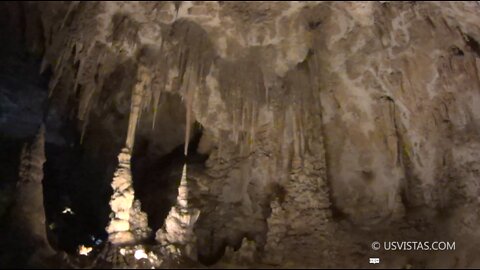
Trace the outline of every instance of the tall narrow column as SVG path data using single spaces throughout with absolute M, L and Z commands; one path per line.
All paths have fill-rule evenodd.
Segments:
M 16 199 L 12 214 L 13 229 L 21 242 L 21 244 L 30 245 L 30 248 L 39 254 L 47 256 L 54 254 L 54 250 L 50 246 L 48 241 L 45 223 L 46 219 L 45 214 L 42 182 L 44 175 L 43 170 L 43 166 L 46 160 L 45 153 L 45 127 L 42 125 L 33 142 L 25 145 L 22 151 L 19 172 L 19 180 L 17 184 Z
M 163 228 L 159 229 L 156 234 L 156 239 L 172 256 L 184 256 L 193 260 L 197 260 L 196 241 L 196 237 L 193 231 L 194 226 L 200 214 L 200 211 L 189 206 L 188 199 L 187 172 L 187 165 L 185 164 L 183 168 L 182 176 L 180 185 L 178 189 L 177 203 L 171 209 L 165 221 Z
M 110 223 L 106 229 L 109 234 L 109 241 L 113 244 L 126 244 L 133 243 L 146 237 L 149 232 L 147 218 L 145 213 L 141 212 L 139 201 L 135 203 L 136 207 L 134 207 L 134 191 L 132 183 L 131 162 L 131 156 L 134 144 L 135 132 L 140 112 L 145 88 L 150 82 L 151 78 L 147 69 L 140 65 L 137 72 L 137 82 L 133 88 L 131 100 L 131 107 L 128 130 L 127 134 L 126 145 L 118 156 L 119 163 L 112 182 L 113 194 L 110 201 L 110 205 L 112 210 Z M 136 220 L 131 220 L 133 216 Z

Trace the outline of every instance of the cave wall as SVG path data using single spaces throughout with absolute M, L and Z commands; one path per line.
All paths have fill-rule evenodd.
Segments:
M 137 137 L 148 142 L 146 152 L 150 159 L 160 158 L 182 144 L 188 144 L 195 121 L 204 129 L 197 151 L 210 156 L 204 165 L 190 171 L 194 200 L 201 213 L 196 229 L 201 260 L 214 261 L 222 254 L 225 245 L 238 246 L 245 237 L 256 241 L 258 249 L 271 265 L 280 264 L 288 257 L 294 262 L 310 263 L 319 261 L 318 256 L 302 252 L 307 248 L 325 245 L 326 252 L 321 256 L 337 256 L 329 253 L 329 238 L 343 230 L 343 222 L 367 232 L 402 222 L 420 212 L 427 223 L 435 223 L 441 214 L 447 215 L 438 234 L 479 238 L 474 221 L 455 229 L 455 223 L 479 218 L 474 210 L 478 203 L 478 171 L 480 79 L 480 32 L 479 5 L 475 2 L 320 2 L 291 3 L 169 2 L 80 2 L 26 4 L 26 11 L 39 10 L 30 20 L 39 19 L 41 27 L 25 28 L 28 43 L 35 48 L 44 48 L 44 65 L 54 72 L 50 84 L 51 106 L 65 114 L 74 116 L 88 157 L 96 157 L 113 163 L 126 136 L 131 90 L 137 79 L 137 69 L 145 68 L 154 76 L 145 89 Z

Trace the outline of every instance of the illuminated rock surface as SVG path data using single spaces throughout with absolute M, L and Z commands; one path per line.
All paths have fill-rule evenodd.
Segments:
M 160 243 L 166 251 L 168 253 L 175 257 L 187 257 L 193 260 L 197 260 L 196 239 L 195 233 L 193 231 L 194 226 L 200 214 L 200 210 L 189 207 L 188 198 L 187 169 L 187 165 L 184 165 L 180 185 L 178 189 L 177 204 L 173 206 L 165 220 L 164 227 L 156 232 L 156 241 Z
M 40 118 L 46 120 L 46 195 L 46 216 L 66 232 L 50 229 L 59 251 L 68 240 L 74 245 L 96 246 L 83 260 L 104 261 L 120 267 L 137 267 L 135 254 L 143 259 L 150 251 L 159 258 L 148 262 L 157 267 L 237 266 L 242 267 L 370 267 L 368 257 L 380 257 L 382 267 L 478 267 L 480 174 L 480 5 L 476 2 L 120 2 L 4 3 L 2 23 L 19 34 L 30 51 L 42 58 L 41 72 L 49 73 L 48 102 L 32 92 L 32 102 L 26 102 L 24 88 L 5 83 L 0 85 L 0 127 L 2 143 L 30 136 Z M 402 252 L 372 251 L 372 241 L 456 241 L 456 250 L 439 252 Z M 66 216 L 56 217 L 57 208 L 64 209 L 62 195 L 70 199 L 76 219 L 68 224 Z M 148 227 L 157 232 L 155 240 Z M 13 132 L 6 123 L 15 123 Z M 189 167 L 182 177 L 184 165 Z M 91 234 L 95 241 L 86 240 Z

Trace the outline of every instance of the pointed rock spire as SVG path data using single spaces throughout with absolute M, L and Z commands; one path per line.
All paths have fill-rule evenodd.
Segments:
M 200 214 L 200 210 L 190 207 L 188 201 L 187 165 L 185 164 L 183 167 L 181 182 L 178 191 L 177 201 L 176 205 L 172 207 L 166 219 L 163 227 L 156 232 L 156 239 L 167 251 L 171 255 L 175 257 L 180 257 L 184 256 L 193 260 L 197 260 L 196 243 L 196 237 L 193 231 L 194 226 Z

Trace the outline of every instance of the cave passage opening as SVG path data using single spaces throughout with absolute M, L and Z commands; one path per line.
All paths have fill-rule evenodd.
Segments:
M 19 2 L 1 2 L 0 7 L 0 71 L 0 215 L 0 268 L 25 268 L 26 258 L 31 255 L 30 244 L 18 240 L 22 237 L 15 228 L 21 226 L 15 218 L 14 211 L 18 198 L 18 188 L 20 160 L 22 149 L 26 143 L 31 143 L 38 132 L 44 116 L 45 109 L 47 104 L 48 84 L 51 74 L 50 69 L 40 75 L 41 57 L 27 42 L 25 28 L 25 10 L 23 4 Z
M 50 244 L 55 248 L 72 254 L 77 252 L 78 245 L 97 246 L 103 243 L 108 237 L 105 228 L 108 224 L 110 209 L 108 202 L 111 194 L 110 182 L 114 171 L 115 153 L 109 151 L 100 156 L 92 155 L 84 145 L 80 144 L 80 132 L 76 131 L 73 123 L 76 119 L 63 122 L 60 131 L 63 143 L 46 143 L 46 154 L 47 160 L 44 166 L 44 200 Z
M 148 140 L 140 140 L 136 143 L 132 160 L 132 169 L 133 183 L 136 197 L 142 204 L 142 209 L 148 216 L 149 227 L 155 232 L 162 227 L 171 207 L 175 205 L 183 169 L 184 163 L 189 167 L 203 167 L 209 155 L 197 153 L 197 149 L 202 135 L 203 129 L 197 121 L 193 126 L 192 133 L 189 143 L 189 147 L 187 156 L 184 155 L 184 144 L 180 144 L 167 154 L 160 156 L 148 155 L 148 150 L 150 143 Z
M 18 179 L 18 168 L 21 149 L 24 143 L 34 138 L 42 122 L 46 125 L 45 156 L 43 187 L 47 235 L 52 248 L 73 254 L 77 253 L 79 245 L 96 246 L 104 244 L 108 237 L 105 228 L 108 224 L 111 210 L 109 204 L 112 189 L 110 185 L 118 162 L 117 156 L 123 146 L 124 138 L 120 136 L 111 142 L 111 134 L 124 134 L 127 129 L 124 125 L 128 120 L 128 110 L 119 109 L 119 102 L 128 99 L 128 94 L 124 97 L 114 96 L 122 84 L 129 85 L 121 78 L 132 79 L 127 75 L 132 71 L 129 64 L 120 68 L 107 80 L 98 102 L 111 106 L 104 110 L 97 109 L 90 121 L 83 143 L 81 141 L 81 131 L 75 114 L 62 113 L 48 98 L 48 85 L 52 72 L 49 67 L 40 75 L 42 47 L 33 52 L 25 40 L 24 10 L 21 4 L 9 3 L 8 7 L 0 5 L 0 28 L 0 36 L 3 40 L 0 50 L 0 112 L 0 150 L 4 153 L 0 157 L 0 217 L 2 221 L 7 218 L 8 206 L 13 202 L 15 184 Z M 147 116 L 139 124 L 132 160 L 132 173 L 135 197 L 141 201 L 143 211 L 147 213 L 153 241 L 155 232 L 161 227 L 171 208 L 175 203 L 183 165 L 202 167 L 209 156 L 196 152 L 204 129 L 197 121 L 192 124 L 188 155 L 184 155 L 184 144 L 186 111 L 184 102 L 178 94 L 162 93 L 163 101 L 159 104 L 154 132 L 157 141 L 169 146 L 159 153 L 150 149 L 158 146 L 158 142 L 152 142 L 152 137 L 144 136 L 151 127 L 151 117 Z M 113 126 L 122 126 L 116 130 L 108 132 L 109 126 L 102 127 L 107 118 Z M 73 97 L 68 103 L 68 107 L 75 108 L 78 97 Z M 7 223 L 1 222 L 2 227 Z
M 74 116 L 71 120 L 63 121 L 59 132 L 65 142 L 61 144 L 47 144 L 46 149 L 47 160 L 45 167 L 44 191 L 49 239 L 54 248 L 73 254 L 78 252 L 79 245 L 99 247 L 107 241 L 108 235 L 105 230 L 109 222 L 111 210 L 109 204 L 112 189 L 110 185 L 118 162 L 117 156 L 123 146 L 122 143 L 112 143 L 108 148 L 104 142 L 109 133 L 100 129 L 87 130 L 84 143 L 80 143 L 81 131 L 76 128 L 76 120 Z M 135 196 L 141 203 L 142 211 L 146 213 L 152 233 L 147 243 L 154 244 L 155 232 L 163 226 L 164 221 L 175 202 L 184 164 L 199 166 L 203 166 L 209 155 L 198 154 L 196 150 L 202 136 L 203 128 L 197 121 L 192 126 L 188 155 L 184 156 L 184 121 L 178 123 L 174 118 L 185 118 L 185 106 L 175 106 L 170 103 L 183 103 L 179 96 L 171 95 L 164 104 L 167 108 L 162 118 L 157 121 L 155 129 L 151 130 L 148 117 L 140 120 L 138 131 L 136 135 L 131 162 L 132 178 Z M 92 126 L 101 121 L 93 118 Z M 93 152 L 92 147 L 101 148 Z M 162 151 L 157 150 L 161 144 Z

